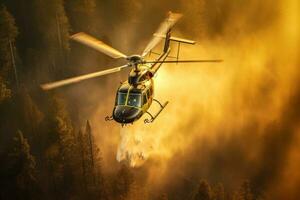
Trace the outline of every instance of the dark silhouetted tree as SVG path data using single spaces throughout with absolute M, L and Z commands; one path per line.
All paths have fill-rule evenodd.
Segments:
M 27 17 L 28 9 L 30 9 L 28 16 L 29 21 L 25 21 L 23 27 L 24 34 L 20 43 L 24 45 L 21 52 L 24 64 L 31 76 L 30 81 L 44 82 L 46 77 L 55 77 L 59 78 L 65 75 L 65 70 L 67 57 L 69 50 L 69 35 L 70 27 L 65 13 L 63 0 L 46 0 L 42 1 L 38 0 L 33 0 L 22 4 L 22 11 Z M 21 18 L 25 16 L 18 16 Z
M 43 1 L 35 0 L 35 14 L 41 17 L 37 19 L 38 30 L 41 34 L 43 41 L 42 45 L 46 45 L 46 52 L 51 54 L 48 56 L 53 56 L 57 50 L 61 48 L 65 50 L 69 50 L 69 32 L 70 28 L 68 20 L 65 13 L 64 4 L 64 0 L 47 0 Z
M 38 107 L 30 95 L 25 88 L 22 88 L 22 91 L 19 92 L 18 99 L 18 104 L 21 106 L 18 108 L 20 113 L 19 115 L 22 126 L 23 125 L 22 129 L 25 132 L 31 133 L 33 138 L 35 144 L 39 144 L 40 134 L 39 136 L 40 131 L 38 130 L 39 126 L 43 119 L 44 115 L 39 109 Z
M 46 149 L 45 151 L 49 175 L 53 186 L 52 190 L 53 190 L 55 194 L 63 196 L 71 194 L 71 190 L 75 183 L 74 178 L 75 178 L 74 171 L 78 168 L 77 163 L 78 157 L 75 152 L 76 152 L 76 147 L 75 138 L 73 132 L 73 128 L 65 104 L 64 100 L 60 97 L 54 96 L 51 100 L 49 107 L 50 109 L 46 119 L 48 124 L 49 133 L 48 131 L 48 137 L 46 141 Z M 68 196 L 63 197 L 68 198 Z
M 0 5 L 0 101 L 6 98 L 10 97 L 12 85 L 12 81 L 16 79 L 16 73 L 14 63 L 14 58 L 13 54 L 14 48 L 14 43 L 18 34 L 18 30 L 15 24 L 15 21 L 13 17 L 8 11 L 6 7 L 2 5 Z
M 86 146 L 84 142 L 84 137 L 82 132 L 81 129 L 78 133 L 78 149 L 80 153 L 81 160 L 82 176 L 82 183 L 85 193 L 87 193 L 87 174 L 86 159 L 85 148 L 86 150 L 85 146 Z
M 102 198 L 105 193 L 104 183 L 104 179 L 102 173 L 102 161 L 101 152 L 97 145 L 96 144 L 93 136 L 93 132 L 89 121 L 87 121 L 84 134 L 83 137 L 84 138 L 82 148 L 83 146 L 83 151 L 85 152 L 83 157 L 84 161 L 86 179 L 89 193 L 94 196 L 100 198 Z
M 254 200 L 253 194 L 251 190 L 250 182 L 247 180 L 243 182 L 238 191 L 234 194 L 234 198 L 232 199 L 237 200 Z
M 148 199 L 148 195 L 146 189 L 135 181 L 130 185 L 130 188 L 126 199 L 131 200 L 142 200 L 140 199 L 146 200 Z M 163 199 L 166 200 L 168 199 Z
M 28 198 L 28 199 L 32 198 L 37 188 L 37 181 L 36 177 L 37 175 L 35 158 L 32 155 L 30 151 L 30 147 L 28 143 L 27 139 L 25 139 L 22 132 L 18 130 L 17 135 L 14 139 L 14 144 L 12 153 L 10 154 L 10 158 L 15 161 L 15 168 L 14 168 L 16 173 L 15 182 L 17 190 L 19 194 L 20 195 L 24 195 L 25 199 Z
M 109 44 L 108 38 L 104 36 L 107 32 L 102 26 L 102 18 L 96 12 L 97 4 L 102 4 L 102 2 L 97 3 L 97 0 L 66 0 L 65 7 L 66 7 L 66 11 L 70 20 L 70 23 L 72 27 L 72 32 L 75 33 L 81 32 L 85 32 L 92 35 L 97 38 Z M 90 72 L 100 68 L 95 68 L 95 66 L 99 67 L 100 66 L 104 66 L 108 65 L 110 60 L 107 56 L 102 54 L 89 48 L 87 48 L 82 45 L 75 43 L 77 42 L 72 42 L 71 45 L 72 47 L 70 55 L 70 60 L 72 67 L 77 66 L 82 70 Z M 104 76 L 103 82 L 106 78 Z
M 224 187 L 222 183 L 219 183 L 213 187 L 212 190 L 212 200 L 225 200 L 225 194 Z
M 96 1 L 94 0 L 66 0 L 66 10 L 69 16 L 73 31 L 79 32 L 82 31 L 91 33 L 95 33 L 95 25 L 93 22 L 95 17 Z
M 122 164 L 121 167 L 118 172 L 114 182 L 113 189 L 113 195 L 118 199 L 125 199 L 129 193 L 131 186 L 134 182 L 134 177 L 128 165 L 124 164 Z
M 7 89 L 7 84 L 6 86 L 5 82 L 1 76 L 0 77 L 0 105 L 1 103 L 1 102 L 7 99 L 11 98 L 11 91 L 8 87 Z
M 202 180 L 201 180 L 198 185 L 196 190 L 192 198 L 194 200 L 211 200 L 211 190 L 210 185 L 206 182 L 208 181 Z
M 94 171 L 94 166 L 95 168 L 94 163 L 95 163 L 94 158 L 94 143 L 93 139 L 92 132 L 91 128 L 90 123 L 91 122 L 87 121 L 86 126 L 85 133 L 87 136 L 89 148 L 88 147 L 90 159 L 91 169 L 91 171 Z

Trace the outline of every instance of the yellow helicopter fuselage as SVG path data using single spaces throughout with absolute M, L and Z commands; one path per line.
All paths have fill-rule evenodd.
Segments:
M 151 105 L 153 100 L 154 88 L 153 74 L 148 66 L 143 65 L 138 67 L 138 69 L 132 69 L 130 73 L 127 81 L 121 83 L 120 87 L 118 89 L 116 96 L 115 105 L 112 116 L 114 120 L 122 124 L 132 123 L 137 120 L 141 118 L 143 114 L 147 112 Z

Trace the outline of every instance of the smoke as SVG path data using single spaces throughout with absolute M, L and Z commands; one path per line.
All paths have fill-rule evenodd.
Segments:
M 194 46 L 182 45 L 180 57 L 184 59 L 223 59 L 224 63 L 212 64 L 164 64 L 155 78 L 155 98 L 163 102 L 170 101 L 166 108 L 152 125 L 143 125 L 143 119 L 131 126 L 120 128 L 116 123 L 103 123 L 103 117 L 110 114 L 114 101 L 114 92 L 117 88 L 119 80 L 126 79 L 126 73 L 108 78 L 105 85 L 98 86 L 91 82 L 91 90 L 101 90 L 100 94 L 92 94 L 84 89 L 90 103 L 100 99 L 97 109 L 90 109 L 86 116 L 92 119 L 92 123 L 103 154 L 104 171 L 111 172 L 119 165 L 116 161 L 127 160 L 131 166 L 144 170 L 139 176 L 152 192 L 168 191 L 172 199 L 184 199 L 187 191 L 192 190 L 195 182 L 204 177 L 213 183 L 222 182 L 229 191 L 235 188 L 245 179 L 250 179 L 257 191 L 265 190 L 271 199 L 295 198 L 300 195 L 296 190 L 300 183 L 300 175 L 296 172 L 300 162 L 299 153 L 299 99 L 300 95 L 299 84 L 299 46 L 299 3 L 295 0 L 260 1 L 252 0 L 230 2 L 221 0 L 207 1 L 192 0 L 187 3 L 183 0 L 154 2 L 139 1 L 123 1 L 126 9 L 107 7 L 106 16 L 112 24 L 118 24 L 109 35 L 115 47 L 128 54 L 141 52 L 153 32 L 168 10 L 182 12 L 185 16 L 174 29 L 173 35 L 198 40 L 198 44 Z M 154 102 L 149 112 L 155 113 L 159 108 Z M 119 17 L 109 18 L 120 14 L 126 16 L 124 23 Z M 172 45 L 175 54 L 176 45 Z

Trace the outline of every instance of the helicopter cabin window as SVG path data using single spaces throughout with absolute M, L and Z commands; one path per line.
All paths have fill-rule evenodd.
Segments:
M 125 105 L 126 101 L 127 94 L 128 93 L 118 92 L 117 99 L 117 105 Z
M 141 94 L 137 93 L 129 93 L 128 99 L 127 101 L 127 105 L 130 106 L 137 107 L 141 107 Z

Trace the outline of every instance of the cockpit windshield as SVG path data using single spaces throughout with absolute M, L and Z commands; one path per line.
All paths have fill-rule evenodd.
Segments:
M 141 94 L 133 93 L 129 93 L 127 104 L 128 106 L 141 107 Z
M 126 101 L 127 93 L 118 92 L 117 99 L 117 105 L 125 105 Z
M 127 105 L 126 103 L 127 93 L 122 92 L 118 92 L 117 97 L 117 105 L 126 105 L 136 107 L 141 107 L 142 105 L 141 98 L 141 94 L 137 93 L 129 93 L 127 101 Z

